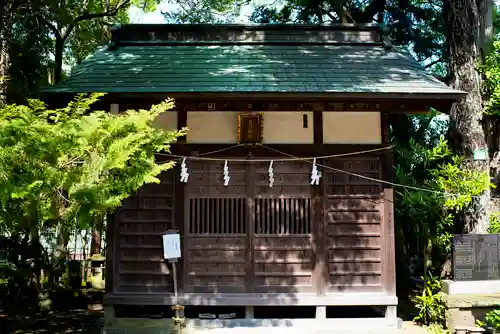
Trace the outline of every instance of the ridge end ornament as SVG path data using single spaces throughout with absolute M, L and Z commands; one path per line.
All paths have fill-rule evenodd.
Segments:
M 269 187 L 272 188 L 275 180 L 274 179 L 273 162 L 273 160 L 271 160 L 269 166 L 268 170 L 269 180 Z
M 230 179 L 228 166 L 227 164 L 227 160 L 225 160 L 223 173 L 224 185 L 225 186 L 227 187 L 229 184 Z
M 189 176 L 188 170 L 186 164 L 186 158 L 183 158 L 181 165 L 181 169 L 180 182 L 187 183 Z
M 316 158 L 313 159 L 313 164 L 311 174 L 311 185 L 319 185 L 319 181 L 322 175 L 321 176 L 321 171 L 318 170 L 316 163 Z

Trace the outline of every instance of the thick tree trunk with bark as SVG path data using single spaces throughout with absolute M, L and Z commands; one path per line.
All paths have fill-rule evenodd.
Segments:
M 66 40 L 59 36 L 56 36 L 55 46 L 54 61 L 54 82 L 57 83 L 62 79 L 62 72 L 63 58 L 65 42 L 65 41 Z
M 9 67 L 10 61 L 9 52 L 9 44 L 8 40 L 9 36 L 12 26 L 12 7 L 11 1 L 5 0 L 0 1 L 0 105 L 7 102 L 7 93 L 8 87 Z
M 466 97 L 455 103 L 451 110 L 452 130 L 452 142 L 456 151 L 466 157 L 463 167 L 470 170 L 484 172 L 489 175 L 489 158 L 485 161 L 473 159 L 473 153 L 475 149 L 487 148 L 487 143 L 483 123 L 483 112 L 481 90 L 481 78 L 476 68 L 481 59 L 482 37 L 484 35 L 481 31 L 483 19 L 482 14 L 489 0 L 446 0 L 445 5 L 445 14 L 447 14 L 449 55 L 449 70 L 450 85 L 454 88 L 467 92 Z M 489 224 L 489 207 L 490 191 L 486 190 L 480 197 L 473 199 L 473 204 L 464 217 L 464 232 L 485 232 Z

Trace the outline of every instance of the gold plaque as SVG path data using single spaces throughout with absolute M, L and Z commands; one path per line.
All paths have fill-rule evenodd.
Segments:
M 249 144 L 261 143 L 263 134 L 263 116 L 260 112 L 259 114 L 238 114 L 238 143 Z

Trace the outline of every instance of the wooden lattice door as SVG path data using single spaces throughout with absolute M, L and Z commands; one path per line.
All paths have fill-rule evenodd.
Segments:
M 269 187 L 268 172 L 268 164 L 252 162 L 230 163 L 230 183 L 226 188 L 223 184 L 223 162 L 204 161 L 190 163 L 190 178 L 186 188 L 186 241 L 185 292 L 214 293 L 274 292 L 290 293 L 312 290 L 312 263 L 313 259 L 311 239 L 313 216 L 311 193 L 309 182 L 310 165 L 302 162 L 274 163 L 275 183 L 273 187 Z

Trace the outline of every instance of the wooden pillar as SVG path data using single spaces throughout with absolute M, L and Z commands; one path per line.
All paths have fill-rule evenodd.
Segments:
M 119 237 L 118 232 L 119 225 L 116 217 L 119 216 L 120 209 L 117 209 L 115 213 L 107 215 L 106 220 L 106 252 L 105 250 L 106 262 L 105 289 L 106 293 L 112 293 L 116 291 L 118 286 L 118 280 L 119 276 L 118 269 L 119 257 L 118 248 Z M 110 105 L 110 112 L 113 114 L 119 114 L 119 104 L 114 103 Z
M 110 112 L 113 114 L 118 114 L 119 112 L 119 105 L 120 104 L 114 103 L 110 105 Z
M 246 306 L 245 309 L 245 319 L 254 319 L 254 306 Z
M 255 199 L 254 184 L 255 166 L 253 162 L 249 161 L 247 164 L 246 172 L 247 188 L 247 208 L 248 224 L 246 234 L 247 232 L 247 272 L 245 284 L 247 293 L 251 293 L 254 291 L 255 277 L 255 259 L 254 242 L 255 220 Z M 252 309 L 252 318 L 253 316 L 253 307 Z
M 390 295 L 396 295 L 396 279 L 395 256 L 395 237 L 394 214 L 394 205 L 393 186 L 389 184 L 383 184 L 383 207 L 381 211 L 383 212 L 383 220 L 381 223 L 382 259 L 383 283 L 385 291 Z M 383 181 L 393 182 L 392 167 L 392 150 L 384 150 L 381 156 Z M 382 145 L 389 145 L 389 124 L 388 119 L 389 115 L 386 111 L 381 113 L 382 139 Z M 388 313 L 390 310 L 388 306 Z
M 326 281 L 328 276 L 327 259 L 327 255 L 325 249 L 326 238 L 325 235 L 325 221 L 324 217 L 325 203 L 325 178 L 322 177 L 319 186 L 313 186 L 312 194 L 313 198 L 314 221 L 313 224 L 313 236 L 312 240 L 313 244 L 313 248 L 315 251 L 313 277 L 317 295 L 325 295 Z M 322 104 L 315 104 L 313 107 L 313 119 L 314 143 L 315 147 L 323 147 L 323 112 L 324 108 Z M 318 306 L 316 310 L 317 316 L 324 313 L 326 318 L 326 308 Z M 318 161 L 318 163 L 324 163 L 324 161 Z
M 180 102 L 176 104 L 177 116 L 177 126 L 178 130 L 183 129 L 181 128 L 187 127 L 187 110 L 186 105 L 181 102 Z M 186 136 L 181 136 L 183 137 L 179 137 L 177 142 L 180 143 L 185 143 L 186 141 Z
M 316 309 L 316 314 L 315 316 L 316 320 L 325 320 L 327 318 L 326 315 L 326 306 L 317 306 Z
M 114 214 L 110 214 L 107 216 L 106 227 L 106 254 L 105 252 L 106 260 L 105 290 L 107 294 L 116 291 L 116 285 L 117 281 L 115 279 L 116 276 L 115 259 L 117 255 L 116 249 L 117 239 L 116 213 Z

